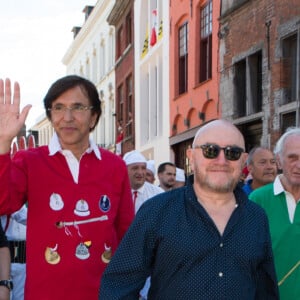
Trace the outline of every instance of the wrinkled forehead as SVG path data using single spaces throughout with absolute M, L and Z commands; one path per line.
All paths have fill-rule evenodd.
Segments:
M 284 142 L 282 149 L 282 154 L 285 155 L 293 155 L 291 154 L 299 155 L 300 157 L 300 136 L 298 135 L 289 135 L 291 136 L 287 136 Z
M 260 148 L 256 150 L 253 155 L 253 159 L 257 159 L 256 160 L 261 158 L 265 158 L 267 159 L 272 158 L 270 159 L 274 158 L 274 155 L 272 151 L 268 149 Z

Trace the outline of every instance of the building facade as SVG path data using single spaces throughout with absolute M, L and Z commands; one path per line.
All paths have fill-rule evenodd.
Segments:
M 115 108 L 116 128 L 116 144 L 118 144 L 117 153 L 121 155 L 131 150 L 135 149 L 135 119 L 134 92 L 135 88 L 134 75 L 134 30 L 133 23 L 134 17 L 133 0 L 117 0 L 110 12 L 107 18 L 107 22 L 114 28 L 116 33 L 115 38 L 115 42 L 116 48 L 114 60 L 115 76 L 115 89 L 116 95 L 115 100 L 116 110 Z
M 296 0 L 222 0 L 219 37 L 220 85 L 220 98 L 222 105 L 222 116 L 233 121 L 242 131 L 246 140 L 246 151 L 257 145 L 273 147 L 278 138 L 288 126 L 299 126 L 300 65 L 300 2 Z
M 100 146 L 115 152 L 115 142 L 116 136 L 115 117 L 116 113 L 115 100 L 115 74 L 114 70 L 115 56 L 115 28 L 107 23 L 107 18 L 113 7 L 115 1 L 111 0 L 98 0 L 95 6 L 86 6 L 83 11 L 85 15 L 85 21 L 82 27 L 73 27 L 74 39 L 63 58 L 63 62 L 66 66 L 66 74 L 76 74 L 84 77 L 92 81 L 97 87 L 102 103 L 102 114 L 98 124 L 92 134 L 93 140 Z
M 34 135 L 36 140 L 37 146 L 48 145 L 53 135 L 54 131 L 54 130 L 50 122 L 44 113 L 38 118 L 37 119 L 36 123 L 31 127 L 30 132 L 30 133 Z
M 134 24 L 140 24 L 134 27 L 135 35 L 135 53 L 134 57 L 135 63 L 135 124 L 136 148 L 143 152 L 146 158 L 155 160 L 156 167 L 163 162 L 172 160 L 173 155 L 169 146 L 169 46 L 169 5 L 168 1 L 151 0 L 136 0 L 134 7 L 135 15 Z
M 190 173 L 188 161 L 186 158 L 186 151 L 191 145 L 195 134 L 199 127 L 206 122 L 221 116 L 221 108 L 218 90 L 219 84 L 218 61 L 218 40 L 220 8 L 220 1 L 205 0 L 189 1 L 172 0 L 170 3 L 170 53 L 169 57 L 170 67 L 170 138 L 169 140 L 170 146 L 174 153 L 174 161 L 177 166 L 185 169 L 186 173 Z

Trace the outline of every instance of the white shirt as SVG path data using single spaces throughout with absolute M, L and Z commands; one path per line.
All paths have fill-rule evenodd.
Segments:
M 280 180 L 281 174 L 279 175 L 277 175 L 274 182 L 274 195 L 277 195 L 283 192 L 285 193 L 285 195 L 287 206 L 290 222 L 293 223 L 296 206 L 299 201 L 299 199 L 296 201 L 291 193 L 285 190 Z
M 78 161 L 77 159 L 70 150 L 63 150 L 61 147 L 58 137 L 56 133 L 54 133 L 51 139 L 48 148 L 49 146 L 49 156 L 54 155 L 58 152 L 61 152 L 65 157 L 71 173 L 75 182 L 78 183 L 79 168 L 79 164 L 80 160 Z M 86 151 L 86 153 L 90 153 L 93 151 L 98 159 L 101 160 L 101 154 L 98 147 L 92 139 L 90 137 L 89 142 L 90 146 Z
M 9 224 L 5 233 L 9 241 L 22 241 L 26 240 L 26 233 L 27 213 L 27 209 L 26 205 L 23 205 L 20 210 L 14 213 L 10 216 Z M 7 216 L 1 216 L 1 222 L 3 229 L 4 230 L 5 230 L 7 222 Z
M 135 213 L 137 212 L 143 203 L 147 200 L 160 193 L 164 192 L 164 190 L 159 187 L 152 184 L 146 181 L 145 181 L 144 185 L 139 189 L 136 191 L 138 192 L 137 197 L 135 204 Z M 132 189 L 132 197 L 135 190 Z

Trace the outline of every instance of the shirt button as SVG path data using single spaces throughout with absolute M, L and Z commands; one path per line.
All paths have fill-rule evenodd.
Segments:
M 222 248 L 223 247 L 223 243 L 220 243 L 220 247 Z
M 218 277 L 223 277 L 223 273 L 221 272 L 220 271 L 218 275 L 220 276 Z

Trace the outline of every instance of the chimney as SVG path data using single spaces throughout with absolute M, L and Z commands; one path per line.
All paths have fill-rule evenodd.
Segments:
M 73 36 L 74 40 L 75 38 L 81 29 L 81 27 L 75 26 L 72 28 Z
M 88 6 L 87 4 L 83 10 L 83 11 L 85 14 L 85 22 L 87 20 L 92 11 L 94 7 L 95 6 Z

